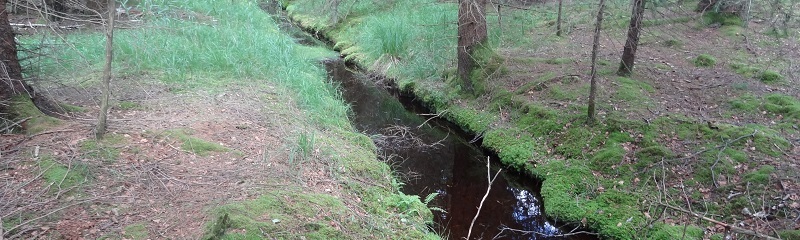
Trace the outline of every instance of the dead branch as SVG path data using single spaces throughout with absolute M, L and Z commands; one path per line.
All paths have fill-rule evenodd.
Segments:
M 659 204 L 665 207 L 688 214 L 702 220 L 710 222 L 716 224 L 720 225 L 733 232 L 747 235 L 754 236 L 761 239 L 778 240 L 780 239 L 776 238 L 770 236 L 750 230 L 742 228 L 713 219 L 706 217 L 691 211 L 660 202 Z
M 87 198 L 83 200 L 74 202 L 70 204 L 63 206 L 52 211 L 35 218 L 26 221 L 7 230 L 7 232 L 13 232 L 13 231 L 30 223 L 46 217 L 60 211 L 70 207 L 99 199 L 116 194 L 122 191 L 122 188 L 117 191 L 97 197 Z
M 491 187 L 493 183 L 499 175 L 499 174 L 502 170 L 503 169 L 499 169 L 493 178 L 490 173 L 490 157 L 487 157 L 487 174 L 488 186 L 486 192 L 481 201 L 477 211 L 471 223 L 469 228 L 467 237 L 464 239 L 469 240 L 471 235 L 471 234 L 474 224 L 477 219 L 479 215 L 485 200 L 486 200 L 491 189 Z
M 599 234 L 585 231 L 572 231 L 568 233 L 552 235 L 551 234 L 543 233 L 536 231 L 529 231 L 511 228 L 509 228 L 504 226 L 500 228 L 501 231 L 492 239 L 500 239 L 501 237 L 500 235 L 505 231 L 510 231 L 519 233 L 527 235 L 530 234 L 545 237 L 551 238 L 552 237 L 558 238 L 563 237 L 567 237 L 577 235 L 597 235 Z

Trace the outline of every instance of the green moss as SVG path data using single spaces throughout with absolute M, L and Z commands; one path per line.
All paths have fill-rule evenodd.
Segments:
M 526 132 L 516 128 L 507 128 L 505 129 L 489 131 L 484 137 L 483 144 L 487 148 L 495 150 L 503 163 L 514 168 L 519 171 L 524 170 L 528 161 L 532 158 L 536 148 L 535 140 Z
M 216 143 L 211 142 L 195 137 L 191 136 L 192 131 L 188 129 L 176 129 L 174 130 L 170 130 L 165 133 L 167 137 L 174 137 L 182 142 L 181 149 L 203 156 L 207 156 L 210 152 L 227 152 L 231 150 Z
M 764 109 L 771 113 L 783 115 L 784 117 L 796 119 L 800 119 L 800 101 L 797 99 L 791 96 L 779 94 L 771 94 L 764 97 L 766 101 L 763 105 Z
M 460 126 L 466 131 L 473 133 L 480 133 L 484 132 L 489 129 L 489 125 L 497 118 L 494 114 L 483 112 L 478 112 L 477 110 L 466 108 L 452 107 L 446 115 L 448 119 Z
M 790 149 L 788 148 L 792 145 L 776 131 L 767 127 L 753 124 L 750 124 L 742 127 L 725 125 L 720 125 L 720 130 L 708 135 L 709 139 L 712 140 L 724 139 L 726 141 L 732 141 L 736 139 L 741 139 L 738 141 L 729 145 L 731 146 L 742 146 L 746 143 L 749 144 L 756 149 L 756 151 L 775 157 L 783 156 L 783 150 Z M 751 135 L 752 143 L 748 143 L 748 141 L 739 138 L 748 137 Z
M 117 104 L 120 110 L 139 110 L 143 109 L 143 105 L 142 107 L 139 103 L 128 101 L 119 101 Z
M 732 69 L 738 74 L 742 75 L 743 76 L 751 78 L 757 76 L 758 73 L 761 72 L 759 68 L 746 65 L 742 63 L 732 63 L 728 66 Z
M 340 239 L 360 238 L 370 236 L 391 236 L 402 233 L 381 232 L 387 229 L 380 227 L 389 222 L 393 222 L 399 226 L 421 222 L 432 219 L 425 205 L 420 202 L 418 196 L 390 195 L 385 199 L 371 199 L 377 196 L 387 196 L 381 189 L 377 192 L 369 191 L 362 195 L 365 201 L 369 200 L 384 205 L 382 212 L 369 212 L 369 214 L 379 214 L 385 217 L 384 222 L 371 224 L 364 222 L 361 216 L 351 210 L 340 200 L 333 196 L 322 194 L 304 194 L 297 191 L 280 191 L 270 192 L 256 199 L 222 206 L 214 210 L 212 214 L 216 220 L 206 226 L 206 234 L 203 239 L 260 239 L 267 235 L 276 238 Z M 415 231 L 408 229 L 396 228 L 408 237 L 415 239 L 430 239 L 421 231 Z M 406 210 L 406 214 L 398 215 L 390 214 L 397 211 L 390 209 L 402 207 Z M 229 229 L 245 230 L 243 231 L 225 231 Z M 412 213 L 413 209 L 420 209 Z
M 778 233 L 781 238 L 784 239 L 791 240 L 796 239 L 800 239 L 800 230 L 783 230 Z
M 677 48 L 683 46 L 683 42 L 679 40 L 675 39 L 668 39 L 664 41 L 663 44 L 666 47 L 675 47 Z
M 591 159 L 591 165 L 592 169 L 598 170 L 602 172 L 607 174 L 611 174 L 615 173 L 613 166 L 620 164 L 625 153 L 625 150 L 618 144 L 612 144 L 608 145 L 601 150 L 596 153 Z
M 758 78 L 761 82 L 769 84 L 773 83 L 777 83 L 783 81 L 784 77 L 780 73 L 773 71 L 769 70 L 765 70 L 758 75 Z
M 574 60 L 570 58 L 549 58 L 544 60 L 545 63 L 555 65 L 559 65 L 563 64 L 572 63 Z
M 141 240 L 148 239 L 149 237 L 149 232 L 146 227 L 146 223 L 135 223 L 137 224 L 132 224 L 128 225 L 123 228 L 123 232 L 122 234 L 124 238 L 128 239 Z
M 471 81 L 473 88 L 473 92 L 468 94 L 475 96 L 479 96 L 485 93 L 488 82 L 487 82 L 491 77 L 495 77 L 503 74 L 507 71 L 503 64 L 505 62 L 504 58 L 495 52 L 488 44 L 484 43 L 474 46 L 473 52 L 471 56 L 476 60 L 476 68 L 471 71 L 469 81 Z
M 38 163 L 39 168 L 43 171 L 42 177 L 46 180 L 45 185 L 52 186 L 50 191 L 57 191 L 62 189 L 66 189 L 79 186 L 89 181 L 89 172 L 87 166 L 82 164 L 73 164 L 69 166 L 59 163 L 50 155 L 42 155 Z
M 761 103 L 756 97 L 750 94 L 745 94 L 729 102 L 732 108 L 743 112 L 747 112 L 751 113 L 756 111 L 760 107 Z
M 706 54 L 699 54 L 692 62 L 693 64 L 698 67 L 713 67 L 716 63 L 716 58 L 710 55 Z
M 652 232 L 648 238 L 652 240 L 661 240 L 684 239 L 690 240 L 695 238 L 696 240 L 703 239 L 703 231 L 701 228 L 694 226 L 672 226 L 663 224 L 659 224 L 655 231 Z
M 636 166 L 637 169 L 643 169 L 650 164 L 660 161 L 663 159 L 670 159 L 676 155 L 669 149 L 665 147 L 660 145 L 655 145 L 657 146 L 652 146 L 643 148 L 636 152 L 635 155 L 637 159 Z
M 125 138 L 121 135 L 117 134 L 106 134 L 102 140 L 88 140 L 81 142 L 80 147 L 83 155 L 92 159 L 99 159 L 105 161 L 116 161 L 119 157 L 120 153 L 120 149 L 119 145 L 125 142 Z
M 41 132 L 59 125 L 61 122 L 60 120 L 43 114 L 33 103 L 30 98 L 24 95 L 17 95 L 11 99 L 11 112 L 18 118 L 14 120 L 17 120 L 28 118 L 23 124 L 26 133 L 33 134 Z
M 749 182 L 755 184 L 767 185 L 769 182 L 770 178 L 770 174 L 772 174 L 775 170 L 774 166 L 765 165 L 761 166 L 758 170 L 744 175 L 743 179 L 745 182 Z
M 86 109 L 82 107 L 64 103 L 58 103 L 59 106 L 65 111 L 71 113 L 79 113 L 86 112 Z
M 647 93 L 651 93 L 655 91 L 653 87 L 647 83 L 640 81 L 634 80 L 629 78 L 619 77 L 616 82 L 620 84 L 614 95 L 614 99 L 625 101 L 635 101 L 639 103 L 643 103 L 648 100 Z
M 743 21 L 738 15 L 727 13 L 710 12 L 706 12 L 703 16 L 704 24 L 708 25 L 715 24 L 720 24 L 723 26 L 743 26 Z

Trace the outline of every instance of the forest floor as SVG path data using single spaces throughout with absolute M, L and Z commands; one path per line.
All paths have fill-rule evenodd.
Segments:
M 234 237 L 295 239 L 308 238 L 327 239 L 411 236 L 415 238 L 434 237 L 426 227 L 425 207 L 418 198 L 400 194 L 388 165 L 377 159 L 375 147 L 369 139 L 348 126 L 323 127 L 309 119 L 316 113 L 298 103 L 298 91 L 265 79 L 231 80 L 219 86 L 193 88 L 181 83 L 165 83 L 162 70 L 116 72 L 112 85 L 113 98 L 109 114 L 109 131 L 103 139 L 96 139 L 93 130 L 99 110 L 99 69 L 88 67 L 77 74 L 46 73 L 34 86 L 39 94 L 57 101 L 66 113 L 52 117 L 41 114 L 28 102 L 10 103 L 30 117 L 21 122 L 26 131 L 22 133 L 3 133 L 0 140 L 0 239 L 196 239 Z M 98 34 L 102 27 L 85 27 L 76 31 L 72 28 L 58 31 L 66 36 Z M 42 30 L 21 26 L 22 38 L 51 36 L 34 34 Z M 256 11 L 241 14 L 266 15 L 256 6 L 243 5 Z M 16 16 L 15 23 L 24 24 L 32 18 Z M 309 81 L 325 81 L 324 73 L 313 77 Z M 276 26 L 261 25 L 264 32 Z M 129 60 L 124 53 L 117 53 L 118 58 Z M 71 42 L 96 47 L 95 42 L 83 43 Z M 71 26 L 70 22 L 51 26 Z M 176 59 L 183 56 L 162 56 Z

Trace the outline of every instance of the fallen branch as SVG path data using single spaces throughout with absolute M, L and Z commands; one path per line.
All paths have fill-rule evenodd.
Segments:
M 501 235 L 503 231 L 511 231 L 520 233 L 525 234 L 532 234 L 544 237 L 550 238 L 554 238 L 567 237 L 577 235 L 597 235 L 599 234 L 585 231 L 576 231 L 578 232 L 573 231 L 568 233 L 551 235 L 552 234 L 543 233 L 536 231 L 529 231 L 511 228 L 505 227 L 503 227 L 499 229 L 502 230 L 492 239 L 497 239 L 501 238 L 500 233 Z
M 477 219 L 479 215 L 483 205 L 491 189 L 491 187 L 493 183 L 496 179 L 499 174 L 502 170 L 503 169 L 499 169 L 493 178 L 490 174 L 490 159 L 491 158 L 487 157 L 487 175 L 488 185 L 487 190 L 480 203 L 478 210 L 473 219 L 470 225 L 470 226 L 466 240 L 470 239 L 471 234 L 474 224 Z
M 0 131 L 1 132 L 5 132 L 10 129 L 14 127 L 15 126 L 21 126 L 20 124 L 32 118 L 33 117 L 28 117 L 23 119 L 22 119 L 13 123 L 12 123 L 1 130 Z
M 663 203 L 658 203 L 661 205 L 670 209 L 686 213 L 700 219 L 716 224 L 720 225 L 736 233 L 744 234 L 756 237 L 762 239 L 775 240 L 779 240 L 779 239 L 755 231 L 737 227 L 733 225 L 729 224 L 713 219 L 703 216 L 694 212 L 677 207 L 673 206 Z
M 118 191 L 97 197 L 89 198 L 69 204 L 56 209 L 48 213 L 44 214 L 40 216 L 26 221 L 7 230 L 9 233 L 32 222 L 46 217 L 60 211 L 73 206 L 92 201 L 107 197 L 118 193 L 122 191 L 122 189 L 118 190 Z M 11 237 L 12 239 L 15 237 Z
M 11 23 L 9 24 L 13 27 L 26 27 L 30 28 L 41 27 L 50 27 L 49 25 L 45 24 L 24 23 Z M 71 29 L 80 28 L 84 26 L 83 24 L 77 24 L 75 25 L 59 26 L 55 26 L 56 28 L 65 29 Z

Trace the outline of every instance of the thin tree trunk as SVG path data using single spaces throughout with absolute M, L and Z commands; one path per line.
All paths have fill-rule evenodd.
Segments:
M 636 53 L 637 51 L 642 24 L 643 13 L 645 9 L 646 0 L 632 0 L 632 13 L 626 42 L 624 48 L 619 68 L 616 75 L 623 76 L 630 76 L 634 68 Z
M 10 24 L 8 13 L 6 9 L 6 0 L 0 0 L 0 85 L 0 100 L 7 100 L 14 96 L 21 94 L 30 94 L 31 90 L 23 81 L 22 70 L 18 60 L 17 50 L 14 31 Z
M 103 75 L 102 88 L 103 94 L 102 92 L 100 111 L 98 118 L 98 122 L 95 131 L 96 136 L 98 139 L 102 139 L 107 129 L 107 117 L 109 105 L 110 91 L 110 83 L 112 76 L 113 44 L 115 6 L 114 0 L 108 0 L 108 22 L 106 26 L 106 52 L 105 65 Z
M 597 71 L 596 67 L 597 53 L 599 45 L 599 40 L 602 22 L 603 18 L 604 6 L 605 0 L 600 0 L 599 9 L 597 16 L 593 42 L 593 46 L 591 60 L 591 71 L 590 90 L 588 110 L 588 115 L 587 124 L 594 124 L 596 116 L 596 112 L 595 108 L 597 84 L 596 83 Z
M 563 0 L 559 0 L 558 5 L 558 10 L 556 28 L 556 35 L 560 37 L 561 35 L 562 37 L 562 10 Z
M 466 92 L 471 94 L 475 92 L 471 77 L 471 74 L 474 69 L 477 62 L 472 55 L 476 47 L 483 44 L 487 41 L 487 29 L 485 15 L 486 0 L 459 0 L 458 25 L 458 36 L 457 61 L 458 75 L 462 83 L 462 89 Z
M 502 36 L 503 32 L 502 21 L 502 17 L 501 8 L 502 6 L 499 2 L 497 5 L 498 23 L 498 27 L 500 31 L 500 35 Z

